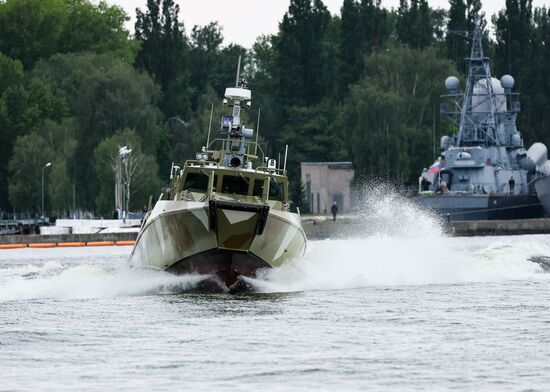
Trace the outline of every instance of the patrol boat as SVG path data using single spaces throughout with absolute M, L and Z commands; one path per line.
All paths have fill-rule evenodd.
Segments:
M 225 89 L 224 105 L 232 108 L 232 116 L 222 117 L 219 136 L 210 142 L 210 129 L 207 144 L 194 160 L 187 160 L 182 168 L 173 165 L 170 175 L 171 182 L 167 195 L 162 195 L 144 220 L 130 258 L 131 266 L 164 270 L 177 274 L 193 273 L 217 276 L 217 281 L 229 289 L 241 281 L 240 276 L 254 277 L 259 269 L 275 267 L 294 257 L 303 256 L 306 246 L 306 236 L 302 227 L 299 212 L 291 212 L 288 197 L 289 185 L 286 170 L 287 147 L 282 168 L 272 159 L 265 158 L 257 138 L 253 142 L 254 130 L 241 124 L 241 109 L 251 107 L 251 92 L 239 77 L 237 71 L 237 86 Z M 260 161 L 257 166 L 253 167 L 254 161 Z
M 484 56 L 482 41 L 482 33 L 478 19 L 474 31 L 463 34 L 471 40 L 471 55 L 467 59 L 468 73 L 464 92 L 459 91 L 459 79 L 451 75 L 444 81 L 449 94 L 442 96 L 446 101 L 440 105 L 441 114 L 455 122 L 459 132 L 452 136 L 442 136 L 440 145 L 441 155 L 429 168 L 425 168 L 419 179 L 419 204 L 444 215 L 448 220 L 480 220 L 534 218 L 543 217 L 543 210 L 534 184 L 542 175 L 547 159 L 547 149 L 542 143 L 535 143 L 526 151 L 521 136 L 516 127 L 516 118 L 520 110 L 518 94 L 513 92 L 514 80 L 512 76 L 504 74 L 499 81 L 491 76 L 489 58 Z

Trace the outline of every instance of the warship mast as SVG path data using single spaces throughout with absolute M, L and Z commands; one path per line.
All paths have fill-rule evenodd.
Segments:
M 444 82 L 450 93 L 441 97 L 451 99 L 455 107 L 455 111 L 449 111 L 448 104 L 442 104 L 441 109 L 442 114 L 455 122 L 458 128 L 458 132 L 453 143 L 456 147 L 480 146 L 487 147 L 491 146 L 504 147 L 520 147 L 522 142 L 515 126 L 516 115 L 519 110 L 519 102 L 512 102 L 512 97 L 519 94 L 510 92 L 514 84 L 514 79 L 509 75 L 504 75 L 500 81 L 500 87 L 505 91 L 495 91 L 495 81 L 491 74 L 489 58 L 484 55 L 482 40 L 483 34 L 479 17 L 477 17 L 474 32 L 455 32 L 460 35 L 471 40 L 471 56 L 465 59 L 468 65 L 468 71 L 465 92 L 458 91 L 459 85 L 458 79 L 452 75 Z

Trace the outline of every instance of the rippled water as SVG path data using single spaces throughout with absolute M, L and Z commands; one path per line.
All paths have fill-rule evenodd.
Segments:
M 388 217 L 375 235 L 338 240 L 311 241 L 306 256 L 249 282 L 255 291 L 241 295 L 199 293 L 192 291 L 203 278 L 132 270 L 125 266 L 130 247 L 0 250 L 0 390 L 224 390 L 239 391 L 370 390 L 491 390 L 495 391 L 548 390 L 550 385 L 550 277 L 529 257 L 550 255 L 550 236 L 449 238 L 440 233 L 436 221 L 414 218 L 402 220 L 398 230 L 386 230 L 393 225 Z

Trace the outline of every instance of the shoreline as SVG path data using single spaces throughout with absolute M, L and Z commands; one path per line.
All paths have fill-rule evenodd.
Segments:
M 30 247 L 35 248 L 84 246 L 114 246 L 133 245 L 139 232 L 121 232 L 74 234 L 41 234 L 19 235 L 0 235 L 0 249 L 9 249 Z M 448 235 L 458 237 L 481 236 L 497 236 L 535 234 L 550 234 L 550 218 L 506 220 L 483 221 L 443 222 L 443 229 Z M 302 223 L 309 240 L 320 240 L 332 238 L 346 238 L 348 233 L 356 233 L 358 229 L 368 232 L 369 225 L 367 220 L 360 220 L 354 216 L 343 216 L 334 221 L 328 216 L 302 216 Z

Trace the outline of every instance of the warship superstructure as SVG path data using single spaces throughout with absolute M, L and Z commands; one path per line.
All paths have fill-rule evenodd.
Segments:
M 518 94 L 513 92 L 514 80 L 511 75 L 504 75 L 498 80 L 491 76 L 489 58 L 484 55 L 482 43 L 482 31 L 478 22 L 473 32 L 465 33 L 466 37 L 471 39 L 471 56 L 467 58 L 468 70 L 465 89 L 461 92 L 458 78 L 451 76 L 444 81 L 448 94 L 441 97 L 446 101 L 439 106 L 441 114 L 455 122 L 458 132 L 452 136 L 442 136 L 440 144 L 440 157 L 428 168 L 424 169 L 419 179 L 419 203 L 442 214 L 449 220 L 479 220 L 537 218 L 544 215 L 536 184 L 543 178 L 548 167 L 546 146 L 538 142 L 526 150 L 521 136 L 516 127 L 516 118 L 520 110 Z
M 130 264 L 135 267 L 145 267 L 164 270 L 178 274 L 191 273 L 214 276 L 229 289 L 241 281 L 240 276 L 254 277 L 259 269 L 275 267 L 294 257 L 303 255 L 306 247 L 306 237 L 302 227 L 299 212 L 291 212 L 288 197 L 289 186 L 286 171 L 286 150 L 283 167 L 273 159 L 266 158 L 258 144 L 257 134 L 254 142 L 254 130 L 241 123 L 241 110 L 251 106 L 251 92 L 237 73 L 236 86 L 225 89 L 224 105 L 232 109 L 232 115 L 222 117 L 218 138 L 210 141 L 210 130 L 207 143 L 194 160 L 187 160 L 182 168 L 173 165 L 170 175 L 171 182 L 168 194 L 162 196 L 145 218 L 130 259 Z M 260 164 L 253 167 L 255 160 Z

